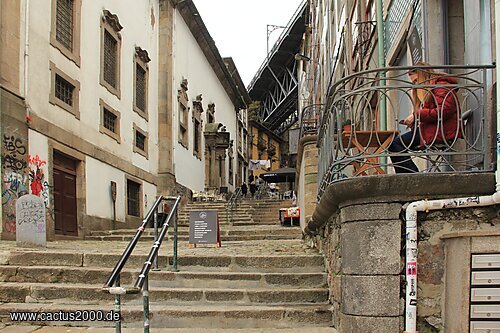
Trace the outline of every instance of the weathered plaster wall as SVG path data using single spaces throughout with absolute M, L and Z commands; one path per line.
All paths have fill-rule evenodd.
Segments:
M 300 225 L 303 230 L 307 222 L 311 217 L 317 202 L 318 166 L 318 151 L 316 144 L 317 136 L 306 136 L 299 141 L 298 156 L 297 166 L 300 171 L 298 175 L 297 188 L 298 205 L 301 209 Z

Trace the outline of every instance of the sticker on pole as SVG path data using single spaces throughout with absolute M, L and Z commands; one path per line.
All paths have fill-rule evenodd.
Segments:
M 411 275 L 412 276 L 417 275 L 417 263 L 415 262 L 408 262 L 407 265 L 407 275 Z

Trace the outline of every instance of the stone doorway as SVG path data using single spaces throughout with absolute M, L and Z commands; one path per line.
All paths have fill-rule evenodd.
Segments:
M 53 169 L 54 191 L 53 189 L 54 201 L 55 235 L 78 236 L 77 209 L 76 180 L 76 174 L 78 161 L 59 153 L 54 152 Z

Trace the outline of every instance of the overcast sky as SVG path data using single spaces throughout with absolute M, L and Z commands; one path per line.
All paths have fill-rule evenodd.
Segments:
M 216 44 L 222 57 L 232 57 L 246 86 L 248 85 L 266 57 L 266 39 L 267 25 L 275 25 L 286 26 L 303 0 L 193 0 L 209 32 Z M 284 29 L 278 29 L 271 33 L 269 43 L 270 50 L 274 43 Z

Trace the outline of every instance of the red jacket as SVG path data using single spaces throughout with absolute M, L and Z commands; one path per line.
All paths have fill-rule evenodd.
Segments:
M 444 76 L 436 79 L 432 84 L 444 86 L 436 87 L 431 89 L 432 96 L 422 106 L 422 108 L 416 111 L 416 119 L 419 119 L 419 127 L 421 139 L 420 145 L 424 144 L 429 145 L 435 143 L 442 143 L 446 141 L 450 142 L 457 138 L 462 138 L 459 100 L 456 91 L 457 87 L 447 87 L 447 85 L 455 85 L 458 83 L 456 79 L 451 77 Z

